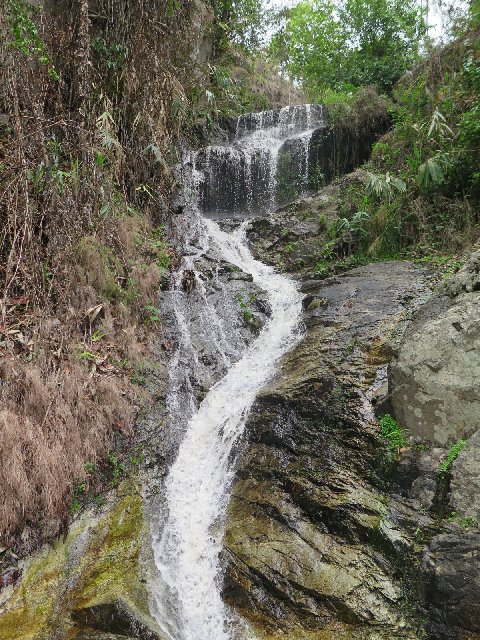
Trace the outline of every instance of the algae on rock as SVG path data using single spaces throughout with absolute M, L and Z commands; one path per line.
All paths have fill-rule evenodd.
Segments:
M 144 542 L 149 533 L 142 514 L 142 499 L 137 487 L 130 481 L 122 484 L 106 509 L 98 515 L 92 510 L 86 512 L 72 525 L 66 538 L 44 548 L 25 562 L 23 578 L 15 588 L 11 587 L 3 593 L 3 603 L 0 609 L 1 640 L 67 640 L 92 629 L 104 632 L 129 633 L 129 626 L 143 629 L 143 637 L 159 638 L 159 629 L 149 613 L 148 598 L 144 575 L 148 558 L 143 558 L 143 550 L 150 547 Z M 113 609 L 117 612 L 116 620 L 100 615 Z

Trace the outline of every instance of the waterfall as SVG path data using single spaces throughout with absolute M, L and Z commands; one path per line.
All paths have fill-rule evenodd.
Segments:
M 189 192 L 194 195 L 186 212 L 186 234 L 182 269 L 194 273 L 197 285 L 190 292 L 182 290 L 181 271 L 174 277 L 169 303 L 175 322 L 176 350 L 170 362 L 170 389 L 168 402 L 170 429 L 184 435 L 164 485 L 165 516 L 152 537 L 157 574 L 152 589 L 154 614 L 162 631 L 169 640 L 229 640 L 243 636 L 242 626 L 221 599 L 222 575 L 220 555 L 229 488 L 233 478 L 236 446 L 243 434 L 246 418 L 257 394 L 273 375 L 280 358 L 300 340 L 301 297 L 293 281 L 253 258 L 246 241 L 247 218 L 258 209 L 272 211 L 277 201 L 278 163 L 282 147 L 296 145 L 308 156 L 308 140 L 314 129 L 321 125 L 321 108 L 308 105 L 238 117 L 231 144 L 211 147 L 193 153 L 183 166 L 189 166 Z M 239 323 L 238 303 L 230 298 L 218 277 L 218 265 L 227 263 L 252 278 L 255 285 L 266 293 L 270 315 L 260 332 L 247 346 L 238 339 Z M 217 303 L 210 303 L 205 282 L 205 268 L 212 272 Z M 222 224 L 217 218 L 219 214 L 245 218 L 237 224 Z M 197 385 L 204 377 L 209 390 L 199 402 Z M 308 158 L 303 157 L 298 166 L 304 175 L 308 168 Z M 210 380 L 212 361 L 218 374 L 216 381 Z M 210 354 L 205 365 L 202 353 L 207 343 Z
M 233 138 L 229 143 L 211 146 L 193 155 L 194 169 L 204 175 L 199 187 L 199 202 L 203 212 L 210 216 L 218 217 L 227 216 L 243 217 L 268 213 L 278 205 L 299 196 L 304 191 L 308 190 L 309 177 L 309 141 L 314 131 L 325 126 L 323 108 L 317 105 L 302 105 L 278 110 L 240 116 L 237 121 Z

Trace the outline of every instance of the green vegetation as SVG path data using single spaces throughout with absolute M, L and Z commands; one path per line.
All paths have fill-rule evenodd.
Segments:
M 387 108 L 392 130 L 377 142 L 360 178 L 341 189 L 339 219 L 329 230 L 329 244 L 318 257 L 317 274 L 322 277 L 341 267 L 340 263 L 354 254 L 359 261 L 381 259 L 438 257 L 453 260 L 447 268 L 453 272 L 455 268 L 455 255 L 478 241 L 478 214 L 480 202 L 480 48 L 478 34 L 480 10 L 478 0 L 472 0 L 466 13 L 456 10 L 446 44 L 434 45 L 429 40 L 425 3 L 414 0 L 342 0 L 336 4 L 329 0 L 302 0 L 292 7 L 276 13 L 274 34 L 268 46 L 269 57 L 279 64 L 284 74 L 296 80 L 312 100 L 318 100 L 327 106 L 329 120 L 342 135 L 341 145 L 355 154 L 355 135 L 360 135 L 365 122 L 379 120 Z M 303 189 L 292 169 L 288 151 L 280 160 L 279 179 L 281 201 L 291 201 Z M 324 176 L 319 174 L 315 188 L 323 186 Z M 342 150 L 335 146 L 335 158 Z M 372 84 L 382 96 L 374 93 Z
M 253 312 L 251 308 L 251 304 L 255 303 L 255 294 L 249 294 L 245 292 L 243 293 L 239 293 L 237 297 L 238 302 L 243 312 L 243 316 L 246 324 L 250 324 L 253 318 Z
M 36 24 L 33 19 L 33 15 L 35 8 L 29 3 L 23 0 L 8 0 L 10 31 L 12 38 L 10 45 L 15 48 L 27 57 L 36 59 L 41 64 L 47 67 L 50 78 L 56 81 L 60 79 L 53 65 L 48 52 L 41 38 Z
M 72 499 L 70 507 L 70 514 L 74 517 L 79 513 L 82 507 L 82 499 L 85 494 L 86 490 L 86 482 L 81 482 L 74 490 Z
M 95 466 L 94 464 L 90 462 L 86 462 L 84 465 L 85 472 L 88 474 L 94 474 L 95 472 Z
M 135 466 L 136 466 L 140 465 L 143 461 L 145 457 L 143 445 L 137 445 L 139 446 L 135 447 L 134 451 L 130 458 L 130 463 Z
M 114 451 L 110 451 L 108 455 L 108 461 L 112 475 L 112 480 L 113 486 L 118 486 L 118 485 L 124 476 L 125 472 L 125 466 L 120 460 L 118 456 Z
M 447 455 L 440 465 L 439 470 L 439 476 L 440 480 L 444 481 L 449 473 L 452 465 L 466 445 L 467 444 L 465 440 L 461 440 L 452 446 Z
M 479 522 L 477 518 L 467 516 L 459 517 L 456 512 L 451 512 L 448 517 L 448 521 L 452 523 L 457 523 L 462 528 L 467 530 L 477 528 L 479 527 Z
M 370 260 L 406 257 L 425 260 L 443 268 L 446 277 L 454 273 L 460 264 L 455 255 L 475 243 L 479 237 L 480 173 L 478 169 L 480 162 L 480 42 L 474 33 L 476 16 L 473 5 L 468 19 L 458 37 L 447 45 L 434 49 L 394 86 L 389 110 L 393 128 L 374 145 L 371 157 L 358 179 L 347 184 L 340 194 L 339 220 L 329 229 L 331 256 L 319 255 L 319 271 L 326 271 L 338 257 L 335 248 L 348 238 L 352 242 L 346 251 Z M 348 117 L 348 101 L 347 106 L 334 110 L 341 123 Z
M 158 308 L 153 305 L 145 305 L 143 308 L 147 315 L 147 320 L 152 323 L 154 323 L 160 321 L 160 316 L 159 318 L 157 309 Z
M 146 386 L 147 380 L 145 376 L 141 374 L 137 373 L 135 373 L 130 376 L 130 381 L 131 383 L 142 387 Z
M 416 0 L 343 0 L 339 4 L 328 0 L 301 0 L 297 5 L 281 14 L 282 26 L 273 37 L 270 47 L 271 55 L 280 60 L 284 68 L 295 78 L 302 83 L 312 99 L 323 99 L 328 92 L 346 93 L 362 86 L 373 85 L 381 91 L 390 91 L 395 83 L 413 64 L 418 57 L 422 39 L 427 31 L 424 12 Z
M 107 336 L 107 334 L 102 328 L 96 330 L 92 333 L 91 338 L 90 338 L 92 342 L 97 342 L 101 340 Z
M 437 52 L 416 68 L 413 78 L 405 78 L 394 91 L 395 103 L 392 111 L 395 127 L 385 140 L 390 148 L 387 153 L 382 142 L 374 147 L 370 165 L 372 174 L 385 183 L 387 176 L 393 176 L 402 186 L 388 193 L 380 187 L 372 190 L 372 182 L 366 184 L 367 207 L 372 215 L 367 248 L 370 254 L 390 254 L 412 249 L 434 251 L 457 249 L 474 239 L 476 219 L 475 211 L 480 193 L 478 181 L 478 143 L 480 139 L 480 114 L 478 102 L 479 85 L 475 78 L 480 72 L 477 56 L 479 51 L 478 42 L 474 44 L 456 42 Z M 351 208 L 359 205 L 359 193 L 349 195 Z M 477 60 L 472 67 L 471 60 Z
M 381 436 L 387 443 L 389 452 L 392 457 L 397 456 L 400 449 L 404 448 L 406 443 L 404 430 L 400 426 L 396 420 L 390 415 L 386 413 L 379 421 Z
M 95 354 L 91 352 L 80 349 L 77 352 L 77 358 L 80 362 L 93 361 L 95 360 Z
M 98 36 L 91 42 L 91 48 L 92 50 L 109 71 L 116 73 L 120 72 L 125 67 L 128 57 L 129 52 L 127 47 L 121 43 L 117 42 L 109 42 L 102 36 Z
M 216 17 L 216 22 L 217 34 L 216 32 L 217 47 L 222 48 L 228 48 L 232 43 L 240 45 L 243 49 L 250 50 L 255 49 L 259 45 L 266 26 L 266 17 L 262 4 L 262 0 L 210 0 L 213 9 Z

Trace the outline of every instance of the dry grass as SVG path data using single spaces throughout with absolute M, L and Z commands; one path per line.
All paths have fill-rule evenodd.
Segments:
M 73 488 L 85 478 L 85 464 L 105 456 L 118 433 L 130 434 L 140 391 L 129 381 L 139 363 L 148 356 L 150 336 L 158 331 L 145 307 L 154 305 L 168 262 L 169 249 L 157 227 L 170 217 L 169 203 L 172 180 L 167 165 L 157 159 L 170 155 L 180 126 L 172 117 L 172 103 L 194 77 L 187 67 L 180 73 L 179 61 L 191 61 L 188 36 L 191 2 L 159 3 L 148 0 L 99 0 L 93 9 L 86 0 L 46 3 L 28 14 L 59 78 L 55 79 L 38 55 L 14 46 L 12 2 L 0 4 L 0 253 L 0 485 L 0 543 L 10 545 L 23 529 L 40 530 L 42 538 L 54 535 L 66 525 Z
M 0 413 L 0 480 L 2 487 L 0 502 L 0 516 L 4 543 L 11 543 L 15 532 L 26 525 L 39 524 L 46 535 L 56 535 L 62 526 L 71 500 L 72 477 L 78 482 L 85 477 L 85 461 L 95 462 L 108 451 L 112 444 L 113 429 L 118 429 L 125 433 L 132 427 L 132 392 L 125 380 L 92 374 L 88 368 L 74 362 L 66 362 L 46 376 L 43 368 L 8 359 L 3 362 L 0 369 L 3 382 L 2 391 L 2 409 Z
M 158 331 L 157 323 L 148 320 L 152 313 L 144 308 L 154 306 L 165 270 L 158 262 L 166 259 L 163 243 L 158 241 L 146 219 L 132 218 L 119 223 L 119 237 L 124 239 L 120 246 L 108 247 L 95 236 L 82 237 L 72 250 L 71 261 L 57 277 L 57 286 L 68 302 L 45 313 L 27 304 L 25 297 L 6 307 L 6 331 L 0 344 L 3 356 L 0 365 L 0 479 L 3 489 L 0 501 L 0 542 L 13 545 L 15 534 L 27 526 L 40 528 L 44 537 L 51 537 L 65 528 L 74 487 L 86 479 L 85 462 L 95 463 L 112 449 L 115 435 L 131 436 L 137 408 L 143 391 L 131 381 L 137 368 L 150 354 L 149 342 Z M 74 278 L 77 283 L 67 291 L 66 287 Z

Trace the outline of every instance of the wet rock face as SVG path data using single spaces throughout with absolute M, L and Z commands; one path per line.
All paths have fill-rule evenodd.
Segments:
M 130 636 L 120 635 L 108 633 L 104 633 L 97 631 L 82 631 L 74 637 L 74 640 L 135 640 Z
M 267 130 L 274 127 L 289 127 L 296 130 L 305 130 L 311 128 L 309 121 L 320 122 L 324 121 L 324 110 L 322 106 L 313 104 L 309 106 L 310 112 L 309 114 L 304 105 L 300 105 L 257 113 L 250 113 L 244 114 L 238 117 L 228 117 L 221 119 L 219 123 L 230 142 L 259 130 Z
M 358 129 L 352 129 L 347 125 L 336 125 L 317 130 L 312 137 L 309 152 L 309 165 L 315 168 L 318 175 L 314 176 L 312 171 L 311 179 L 323 179 L 324 184 L 328 184 L 335 176 L 348 174 L 369 159 L 373 145 L 379 137 L 387 131 L 390 125 L 386 112 L 383 117 L 364 121 Z
M 203 210 L 213 214 L 229 215 L 227 212 L 237 212 L 241 214 L 253 208 L 265 211 L 270 203 L 269 189 L 275 175 L 275 166 L 272 166 L 269 150 L 259 150 L 249 155 L 232 147 L 214 147 L 197 153 L 196 169 L 204 173 L 207 177 L 199 186 L 199 199 Z
M 478 404 L 479 339 L 476 255 L 460 272 L 452 296 L 428 297 L 422 273 L 406 263 L 376 264 L 321 283 L 309 279 L 322 238 L 321 217 L 335 216 L 339 193 L 334 184 L 321 192 L 326 201 L 306 199 L 276 212 L 270 219 L 259 218 L 252 221 L 247 235 L 258 258 L 293 273 L 303 281 L 306 334 L 303 342 L 286 357 L 275 380 L 258 398 L 248 421 L 248 435 L 233 491 L 226 534 L 227 574 L 224 597 L 252 623 L 261 638 L 405 638 L 472 640 L 480 634 L 479 543 L 480 408 Z M 390 469 L 386 469 L 373 411 L 394 413 L 415 444 L 401 453 Z M 438 473 L 452 443 L 467 437 L 467 444 L 442 482 Z M 385 363 L 392 361 L 387 379 Z
M 479 293 L 467 293 L 458 296 L 448 310 L 420 325 L 418 329 L 414 328 L 402 347 L 397 361 L 392 365 L 391 372 L 392 403 L 399 422 L 407 428 L 413 437 L 444 447 L 450 446 L 460 439 L 467 438 L 480 429 L 480 397 L 478 391 L 480 387 L 480 325 L 478 321 Z
M 53 547 L 46 547 L 25 562 L 22 582 L 15 588 L 9 587 L 2 592 L 0 603 L 0 637 L 5 640 L 61 640 L 74 638 L 78 640 L 115 640 L 122 638 L 142 640 L 161 640 L 161 634 L 149 611 L 149 597 L 147 589 L 147 569 L 150 565 L 149 548 L 149 532 L 143 521 L 142 500 L 134 485 L 126 482 L 120 485 L 117 496 L 110 496 L 110 502 L 98 513 L 91 511 L 85 513 L 73 524 L 65 540 L 58 540 Z
M 338 209 L 342 195 L 342 190 L 353 184 L 361 185 L 364 179 L 364 172 L 359 170 L 354 173 L 337 180 L 314 195 L 303 198 L 289 205 L 279 208 L 271 216 L 254 218 L 248 227 L 247 234 L 252 253 L 265 263 L 273 265 L 281 271 L 291 273 L 302 279 L 314 278 L 316 265 L 323 247 L 329 240 L 327 229 L 329 223 L 338 218 Z
M 310 139 L 314 131 L 325 127 L 323 107 L 316 105 L 295 105 L 277 110 L 248 114 L 223 121 L 224 130 L 217 144 L 198 151 L 191 157 L 195 175 L 195 182 L 202 211 L 209 216 L 220 217 L 235 215 L 242 218 L 269 212 L 277 205 L 293 201 L 304 192 L 310 190 L 312 179 L 312 170 L 309 165 Z M 227 140 L 230 144 L 223 144 Z
M 362 268 L 324 284 L 312 281 L 302 285 L 306 295 L 306 339 L 291 353 L 287 355 L 274 382 L 259 395 L 248 421 L 248 439 L 233 490 L 226 535 L 228 566 L 225 597 L 264 634 L 279 629 L 286 633 L 321 632 L 333 640 L 340 631 L 360 638 L 417 638 L 415 625 L 407 611 L 396 550 L 410 547 L 409 538 L 389 515 L 388 500 L 379 486 L 377 458 L 381 446 L 368 390 L 376 378 L 378 365 L 386 361 L 415 303 L 427 293 L 420 277 L 408 263 L 390 263 Z
M 254 340 L 271 313 L 265 293 L 254 284 L 252 276 L 221 258 L 212 246 L 200 257 L 196 258 L 191 267 L 172 276 L 171 289 L 163 295 L 162 315 L 166 320 L 163 338 L 168 347 L 169 371 L 167 406 L 167 415 L 162 417 L 172 428 L 165 429 L 161 435 L 162 443 L 159 453 L 168 461 L 172 460 L 190 418 L 212 386 L 224 375 L 231 364 L 239 360 L 245 347 Z M 222 223 L 235 228 L 239 222 L 226 220 Z M 152 432 L 158 432 L 158 420 L 152 424 Z M 156 491 L 160 493 L 157 482 Z
M 74 621 L 83 627 L 95 629 L 101 632 L 120 634 L 123 637 L 135 638 L 141 640 L 159 640 L 159 635 L 153 631 L 140 619 L 139 612 L 129 607 L 126 603 L 121 600 L 112 600 L 112 601 L 95 605 L 74 611 L 73 616 Z M 80 637 L 84 636 L 84 632 L 80 632 Z M 75 639 L 78 640 L 78 634 Z
M 435 537 L 430 544 L 422 565 L 423 577 L 426 587 L 426 600 L 430 608 L 432 623 L 432 637 L 445 638 L 477 638 L 480 631 L 480 576 L 478 560 L 480 556 L 480 533 L 464 533 L 460 534 L 445 534 Z M 476 635 L 464 636 L 465 629 Z

